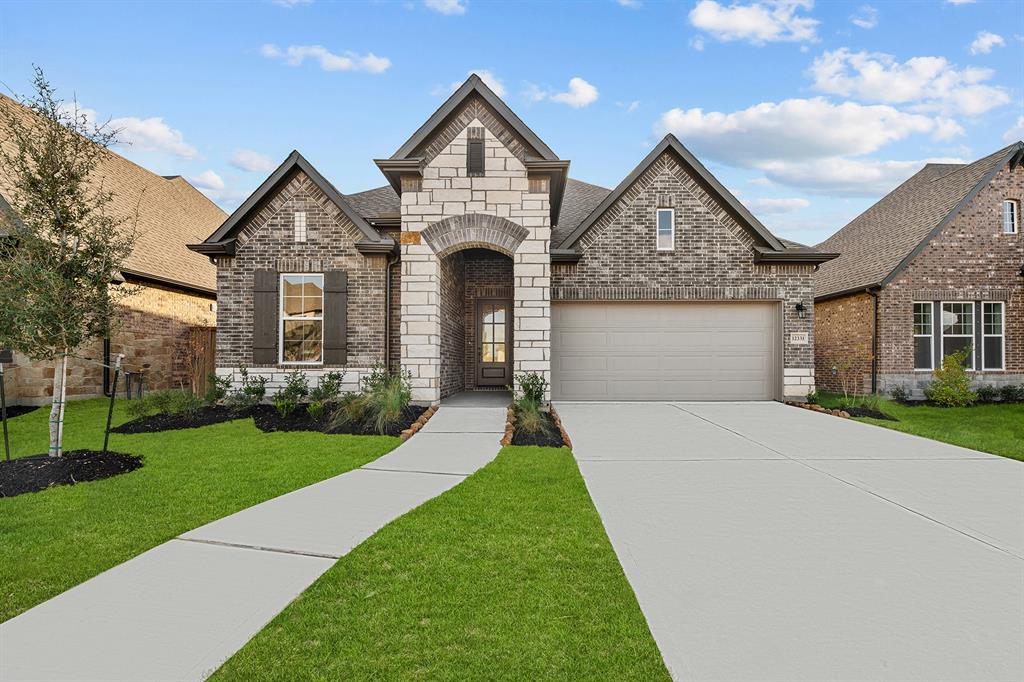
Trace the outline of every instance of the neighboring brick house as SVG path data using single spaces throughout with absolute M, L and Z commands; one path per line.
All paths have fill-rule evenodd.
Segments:
M 145 386 L 150 389 L 189 387 L 188 363 L 190 330 L 195 327 L 212 327 L 215 323 L 216 271 L 207 260 L 187 249 L 186 244 L 202 238 L 224 221 L 226 214 L 180 176 L 160 177 L 112 152 L 105 152 L 94 180 L 113 193 L 112 214 L 137 218 L 137 243 L 120 274 L 125 283 L 137 287 L 138 292 L 123 300 L 124 316 L 113 338 L 76 349 L 68 367 L 67 396 L 72 399 L 102 395 L 109 381 L 100 363 L 106 358 L 124 352 L 126 367 L 144 371 Z M 34 362 L 17 353 L 13 364 L 5 367 L 6 390 L 12 404 L 41 404 L 51 400 L 54 363 Z M 8 221 L 19 220 L 10 210 L 10 183 L 0 167 L 0 208 Z M 12 100 L 0 94 L 0 106 L 12 108 L 28 122 L 32 114 Z M 0 216 L 0 238 L 13 229 Z M 0 144 L 11 144 L 0 127 Z
M 375 161 L 389 185 L 344 196 L 295 151 L 209 239 L 189 247 L 212 258 L 218 269 L 218 374 L 238 378 L 241 366 L 269 377 L 272 391 L 296 368 L 312 376 L 343 368 L 350 388 L 377 362 L 411 372 L 414 400 L 432 403 L 461 390 L 506 387 L 522 372 L 539 372 L 549 379 L 555 399 L 592 400 L 803 398 L 814 387 L 812 275 L 817 265 L 835 256 L 774 238 L 673 136 L 666 137 L 614 191 L 568 178 L 569 162 L 560 158 L 476 76 L 470 77 L 391 157 Z
M 966 362 L 976 384 L 999 385 L 1024 382 L 1024 253 L 1020 213 L 1024 192 L 1024 142 L 1018 142 L 970 164 L 929 164 L 818 247 L 842 255 L 821 267 L 816 280 L 816 373 L 819 387 L 825 389 L 887 392 L 900 385 L 919 398 L 945 354 L 964 348 L 971 349 Z

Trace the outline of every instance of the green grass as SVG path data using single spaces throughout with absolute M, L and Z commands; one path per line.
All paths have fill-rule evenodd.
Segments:
M 881 398 L 877 409 L 899 420 L 893 421 L 865 418 L 856 418 L 860 421 L 1018 460 L 1024 461 L 1024 404 L 986 404 L 960 408 L 948 408 L 925 405 L 906 405 Z M 818 402 L 822 405 L 831 408 L 839 407 L 843 396 L 839 394 L 820 393 Z
M 492 463 L 450 491 L 399 518 L 344 557 L 223 666 L 213 678 L 217 680 L 389 680 L 538 679 L 666 680 L 670 679 L 569 450 L 507 446 Z
M 314 433 L 262 433 L 247 419 L 200 428 L 139 435 L 112 434 L 110 449 L 144 456 L 145 466 L 133 472 L 100 481 L 60 487 L 0 500 L 0 622 L 5 620 L 99 573 L 188 530 L 276 496 L 357 467 L 393 449 L 401 441 L 385 436 L 330 436 Z M 69 403 L 65 429 L 65 449 L 101 448 L 107 401 L 93 400 Z M 10 420 L 12 450 L 15 457 L 46 452 L 48 407 Z M 124 421 L 123 405 L 117 405 L 114 424 Z

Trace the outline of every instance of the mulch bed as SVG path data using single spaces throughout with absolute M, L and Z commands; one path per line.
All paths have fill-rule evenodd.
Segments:
M 322 421 L 313 420 L 308 414 L 305 405 L 299 405 L 292 414 L 285 418 L 281 417 L 272 405 L 260 405 L 255 410 L 253 416 L 255 424 L 263 432 L 288 431 L 310 431 L 334 434 L 368 435 L 383 435 L 398 436 L 421 416 L 428 408 L 412 405 L 406 407 L 400 419 L 382 434 L 379 433 L 371 422 L 352 423 L 344 425 L 336 429 L 329 428 L 329 417 L 325 417 Z
M 148 433 L 179 429 L 197 428 L 241 418 L 247 415 L 236 412 L 225 406 L 205 406 L 200 408 L 194 414 L 159 414 L 138 418 L 120 425 L 111 429 L 112 433 L 129 434 Z
M 882 420 L 893 421 L 899 421 L 899 420 L 889 415 L 879 411 L 868 408 L 858 407 L 850 407 L 843 410 L 853 417 L 864 417 Z
M 6 411 L 7 418 L 10 419 L 33 412 L 39 408 L 39 406 L 7 406 Z
M 562 447 L 565 445 L 558 427 L 549 412 L 541 412 L 548 428 L 534 433 L 531 433 L 519 428 L 515 428 L 510 445 L 523 446 Z
M 143 459 L 138 456 L 123 453 L 88 450 L 65 451 L 59 458 L 39 455 L 0 462 L 0 497 L 11 497 L 22 494 L 44 490 L 52 486 L 71 485 L 82 482 L 100 480 L 132 471 L 143 466 Z

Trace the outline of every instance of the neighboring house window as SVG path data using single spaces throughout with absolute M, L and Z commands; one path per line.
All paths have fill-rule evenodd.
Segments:
M 965 367 L 973 370 L 975 366 L 974 329 L 974 302 L 942 302 L 942 357 L 967 349 L 970 351 L 964 362 Z
M 1019 219 L 1020 207 L 1018 202 L 1013 200 L 1005 200 L 1003 203 L 1003 230 L 1004 234 L 1017 234 L 1019 230 Z
M 294 242 L 305 242 L 307 238 L 306 217 L 306 213 L 301 211 L 296 211 L 294 214 Z
M 913 306 L 914 370 L 933 370 L 934 339 L 932 313 L 934 305 L 930 302 L 914 302 Z
M 468 176 L 483 176 L 485 171 L 484 150 L 484 141 L 481 137 L 477 139 L 469 139 L 467 149 L 467 172 Z
M 982 318 L 982 368 L 986 370 L 1004 370 L 1004 306 L 1002 302 L 982 302 L 983 311 Z
M 657 233 L 657 239 L 656 241 L 658 250 L 672 250 L 674 247 L 674 209 L 657 209 L 657 223 L 656 227 Z
M 323 306 L 324 276 L 320 274 L 282 274 L 281 279 L 281 297 L 280 362 L 285 363 L 322 363 L 323 337 Z

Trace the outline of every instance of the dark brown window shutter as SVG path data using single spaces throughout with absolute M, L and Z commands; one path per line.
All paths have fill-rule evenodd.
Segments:
M 277 354 L 278 322 L 278 293 L 279 277 L 276 270 L 255 270 L 254 275 L 253 316 L 253 363 L 259 365 L 276 364 L 278 359 Z
M 342 270 L 334 270 L 325 272 L 324 281 L 324 363 L 328 365 L 346 365 L 347 358 L 347 272 Z
M 469 139 L 467 150 L 467 174 L 470 176 L 484 176 L 484 139 Z

